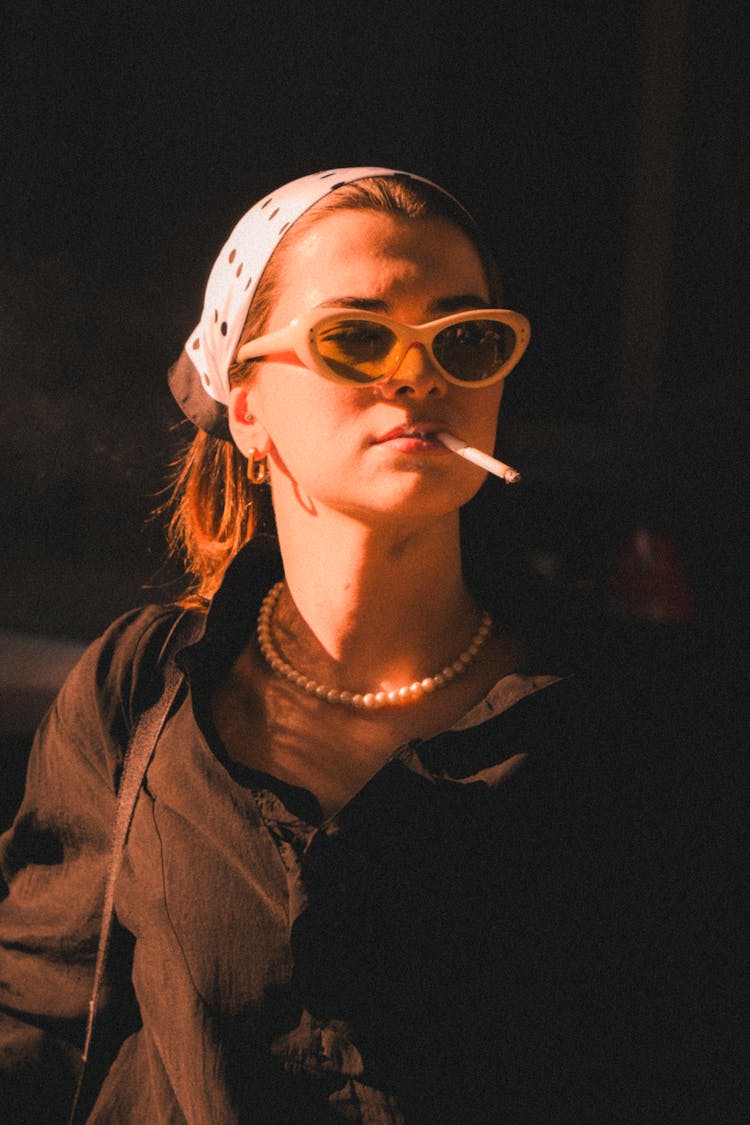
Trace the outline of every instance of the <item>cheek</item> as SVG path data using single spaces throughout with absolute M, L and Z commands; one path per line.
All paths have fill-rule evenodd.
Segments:
M 472 399 L 469 406 L 472 431 L 481 437 L 484 447 L 491 450 L 497 428 L 499 413 L 503 390 L 503 383 L 496 387 L 492 387 L 482 391 L 468 393 L 476 394 L 476 399 Z
M 491 394 L 491 399 L 488 408 L 488 414 L 496 425 L 504 390 L 504 380 L 494 387 L 488 389 Z
M 324 380 L 313 373 L 292 365 L 267 365 L 265 369 L 259 372 L 255 395 L 253 399 L 255 413 L 266 429 L 273 443 L 286 461 L 310 456 L 310 449 L 319 450 L 324 457 L 326 448 L 340 436 L 344 427 L 355 412 L 348 402 L 346 390 Z

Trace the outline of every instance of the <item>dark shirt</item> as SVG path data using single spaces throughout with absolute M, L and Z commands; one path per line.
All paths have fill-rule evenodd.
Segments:
M 325 822 L 312 794 L 229 761 L 210 721 L 209 694 L 251 634 L 261 597 L 279 574 L 279 560 L 258 543 L 241 552 L 210 609 L 203 637 L 181 655 L 188 683 L 166 725 L 138 801 L 115 899 L 117 924 L 95 1054 L 89 1123 L 261 1123 L 624 1122 L 684 1120 L 685 1097 L 695 1107 L 713 1063 L 706 1060 L 705 982 L 696 935 L 679 773 L 646 717 L 606 677 L 540 663 L 505 679 L 463 723 L 427 742 L 402 747 L 338 815 Z M 2 840 L 2 870 L 8 893 L 0 909 L 1 1058 L 12 1122 L 64 1120 L 89 993 L 123 750 L 136 716 L 160 693 L 159 655 L 175 611 L 153 607 L 122 617 L 86 652 L 41 725 L 31 756 L 26 794 L 13 828 Z

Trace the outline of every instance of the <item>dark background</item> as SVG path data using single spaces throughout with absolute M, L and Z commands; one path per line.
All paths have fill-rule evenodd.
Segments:
M 729 3 L 682 0 L 629 3 L 423 3 L 358 5 L 295 2 L 177 5 L 17 1 L 4 8 L 2 209 L 5 242 L 0 269 L 3 590 L 0 629 L 86 640 L 134 602 L 169 597 L 171 572 L 162 565 L 162 532 L 155 511 L 181 429 L 163 378 L 199 314 L 207 271 L 234 222 L 251 203 L 283 181 L 327 167 L 362 163 L 394 166 L 433 177 L 463 200 L 489 233 L 506 280 L 507 301 L 533 322 L 532 346 L 506 392 L 502 455 L 525 475 L 513 498 L 531 557 L 553 580 L 575 588 L 642 628 L 647 650 L 677 668 L 720 681 L 747 675 L 744 534 L 748 477 L 745 400 L 747 315 L 745 185 L 750 181 L 742 103 L 745 57 Z M 612 597 L 611 576 L 619 545 L 638 529 L 663 536 L 694 599 L 665 612 L 641 590 Z M 669 573 L 658 578 L 669 594 L 679 590 Z

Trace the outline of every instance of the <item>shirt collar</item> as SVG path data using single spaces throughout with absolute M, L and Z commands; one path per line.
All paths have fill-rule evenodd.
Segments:
M 266 534 L 257 534 L 240 551 L 231 562 L 213 599 L 206 614 L 203 630 L 197 641 L 180 651 L 177 662 L 189 673 L 199 667 L 217 672 L 230 666 L 254 629 L 261 603 L 271 586 L 283 577 L 283 567 L 276 537 Z
M 230 666 L 254 629 L 262 601 L 269 589 L 284 576 L 282 560 L 276 535 L 258 532 L 238 553 L 230 564 L 206 614 L 204 627 L 199 639 L 179 653 L 179 662 L 188 672 L 197 663 L 219 673 Z M 480 604 L 487 609 L 499 625 L 513 622 L 517 604 L 538 597 L 539 590 L 511 574 L 502 576 L 468 564 L 466 568 L 466 578 Z M 531 634 L 532 653 L 527 670 L 566 675 L 572 671 L 570 645 L 561 645 L 558 635 L 560 623 L 551 612 L 542 635 Z M 542 598 L 543 606 L 549 598 Z

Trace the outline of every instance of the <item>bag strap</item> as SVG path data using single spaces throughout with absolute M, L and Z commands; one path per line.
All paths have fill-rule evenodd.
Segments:
M 89 1002 L 86 1032 L 81 1058 L 82 1064 L 67 1125 L 74 1125 L 86 1074 L 96 1019 L 98 1003 L 103 983 L 114 915 L 115 887 L 122 863 L 126 843 L 141 786 L 165 723 L 184 679 L 184 674 L 172 658 L 173 654 L 190 641 L 198 626 L 198 618 L 184 610 L 174 623 L 160 653 L 158 665 L 164 667 L 164 683 L 162 693 L 153 705 L 144 711 L 134 727 L 124 760 L 111 847 L 92 990 Z

